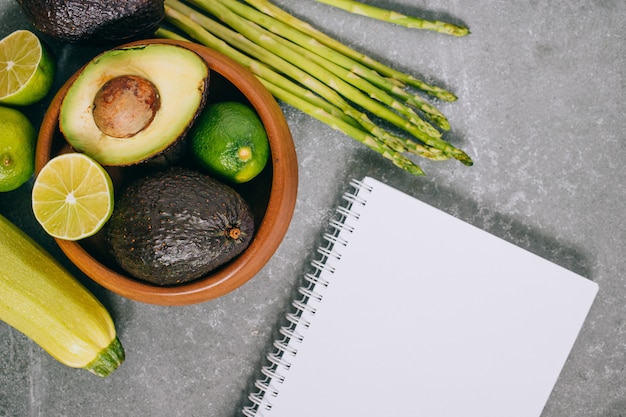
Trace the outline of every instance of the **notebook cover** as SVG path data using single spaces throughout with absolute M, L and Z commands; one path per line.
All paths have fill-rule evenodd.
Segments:
M 257 414 L 267 417 L 365 416 L 370 417 L 405 415 L 436 417 L 531 417 L 540 415 L 568 356 L 598 290 L 597 284 L 371 178 L 365 178 L 350 210 L 358 219 L 348 216 L 337 239 L 348 243 L 333 248 L 341 257 L 328 256 L 321 275 L 330 285 L 314 288 L 323 298 L 319 303 L 313 298 L 309 301 L 315 308 L 315 315 L 306 313 L 295 333 L 302 336 L 302 342 L 293 339 L 289 350 L 296 349 L 298 354 L 285 353 L 277 370 L 285 382 L 270 381 L 275 396 L 264 400 L 272 404 L 271 409 Z

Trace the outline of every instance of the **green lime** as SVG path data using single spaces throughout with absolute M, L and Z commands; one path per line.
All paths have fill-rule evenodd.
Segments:
M 18 110 L 11 108 L 0 106 L 0 192 L 5 192 L 15 190 L 30 179 L 34 171 L 34 161 L 36 138 L 37 134 L 35 128 L 27 117 Z
M 85 238 L 93 235 L 100 230 L 112 215 L 114 204 L 114 194 L 112 181 L 107 171 L 99 164 L 91 158 L 81 153 L 66 153 L 55 157 L 46 163 L 39 173 L 34 183 L 32 193 L 32 206 L 35 217 L 47 233 L 54 237 L 73 241 Z
M 49 91 L 53 83 L 56 66 L 53 58 L 36 35 L 28 30 L 17 30 L 0 40 L 0 103 L 11 105 L 30 105 L 42 99 Z
M 247 105 L 237 102 L 221 102 L 207 106 L 196 121 L 190 133 L 191 151 L 196 160 L 209 172 L 235 183 L 243 183 L 249 181 L 259 174 L 266 165 L 270 154 L 269 142 L 264 126 L 255 111 Z

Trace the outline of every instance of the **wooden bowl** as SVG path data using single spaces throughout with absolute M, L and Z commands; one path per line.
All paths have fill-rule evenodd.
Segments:
M 64 254 L 86 275 L 102 286 L 122 296 L 141 302 L 160 305 L 187 305 L 203 302 L 223 295 L 241 286 L 258 273 L 274 254 L 288 229 L 293 213 L 297 194 L 298 170 L 296 155 L 290 131 L 281 109 L 273 97 L 251 72 L 239 64 L 218 52 L 194 43 L 160 39 L 152 39 L 133 42 L 124 46 L 157 43 L 175 44 L 193 50 L 206 61 L 210 69 L 208 101 L 237 100 L 249 103 L 257 112 L 267 132 L 270 145 L 271 157 L 264 171 L 250 182 L 236 188 L 251 205 L 255 213 L 256 231 L 252 241 L 243 253 L 222 267 L 201 278 L 191 282 L 174 286 L 157 286 L 135 279 L 124 272 L 111 257 L 104 244 L 102 233 L 90 238 L 79 241 L 55 240 Z M 62 86 L 53 99 L 44 117 L 39 134 L 36 152 L 36 174 L 53 157 L 67 149 L 67 144 L 59 130 L 58 121 L 61 102 L 67 90 L 80 71 L 78 71 Z M 119 184 L 132 175 L 136 175 L 132 169 L 107 167 L 115 184 Z

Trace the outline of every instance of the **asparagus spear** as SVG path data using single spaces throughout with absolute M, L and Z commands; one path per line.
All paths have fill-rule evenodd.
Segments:
M 468 28 L 436 20 L 428 20 L 417 17 L 409 16 L 393 11 L 373 6 L 352 0 L 315 0 L 321 3 L 327 4 L 347 11 L 353 13 L 403 26 L 410 28 L 424 29 L 459 37 L 469 35 Z
M 379 102 L 372 99 L 356 88 L 335 74 L 312 62 L 303 60 L 297 50 L 278 43 L 258 26 L 236 14 L 219 2 L 208 0 L 192 0 L 191 3 L 210 13 L 264 49 L 260 52 L 268 59 L 273 52 L 273 57 L 281 56 L 284 64 L 291 63 L 322 81 L 326 84 L 331 86 L 347 98 L 398 127 L 404 130 L 431 147 L 438 149 L 467 165 L 473 164 L 470 157 L 463 151 L 455 147 L 439 137 L 434 137 L 425 133 L 410 122 Z
M 435 160 L 444 160 L 450 158 L 439 150 L 424 146 L 409 139 L 400 138 L 389 133 L 372 123 L 366 115 L 352 107 L 332 90 L 323 84 L 301 72 L 296 71 L 291 73 L 303 81 L 310 89 L 304 88 L 279 74 L 266 65 L 243 54 L 229 45 L 235 45 L 253 54 L 263 50 L 237 33 L 227 28 L 210 18 L 196 12 L 189 7 L 176 0 L 166 0 L 166 20 L 186 33 L 201 43 L 214 49 L 228 56 L 246 67 L 259 78 L 270 81 L 306 101 L 311 105 L 319 107 L 336 117 L 342 118 L 345 123 L 349 123 L 386 143 L 399 152 L 406 152 Z M 323 93 L 327 93 L 329 98 L 336 104 L 331 104 L 312 92 L 310 88 L 316 88 Z M 261 55 L 266 61 L 280 67 L 284 63 L 276 57 L 269 57 Z M 167 31 L 160 32 L 167 37 L 173 36 Z M 297 104 L 286 102 L 300 108 Z M 344 132 L 353 137 L 352 133 Z M 358 134 L 356 140 L 363 134 Z
M 225 54 L 248 67 L 274 96 L 341 131 L 378 152 L 397 166 L 416 175 L 423 175 L 423 171 L 412 161 L 402 154 L 409 153 L 436 160 L 449 159 L 452 154 L 451 150 L 460 152 L 453 156 L 470 166 L 472 162 L 469 157 L 440 138 L 435 143 L 440 149 L 435 148 L 426 143 L 422 144 L 409 139 L 396 136 L 374 124 L 366 114 L 353 107 L 332 88 L 334 84 L 327 85 L 311 76 L 305 71 L 284 59 L 284 51 L 279 47 L 270 52 L 257 35 L 255 43 L 212 18 L 203 12 L 197 12 L 176 0 L 166 0 L 166 21 L 171 23 L 196 40 Z M 248 25 L 258 32 L 260 28 L 248 17 L 236 16 L 241 24 Z M 161 28 L 156 35 L 180 39 L 179 35 Z M 360 76 L 356 71 L 343 72 L 343 77 Z M 294 52 L 293 46 L 290 41 L 288 49 Z M 261 37 L 267 35 L 267 31 L 260 31 Z M 288 54 L 290 60 L 298 55 Z M 280 47 L 282 41 L 273 40 Z M 309 57 L 313 57 L 312 52 L 306 52 Z M 232 46 L 241 49 L 244 53 L 236 50 Z M 401 81 L 392 84 L 401 86 Z M 230 0 L 216 0 L 222 2 L 230 2 Z M 311 43 L 316 41 L 310 37 Z
M 161 38 L 182 41 L 190 41 L 190 39 L 186 37 L 180 35 L 170 30 L 166 29 L 162 27 L 158 27 L 154 33 L 157 38 Z
M 395 99 L 382 90 L 362 78 L 357 74 L 342 67 L 320 56 L 306 50 L 299 50 L 302 57 L 320 65 L 369 95 L 372 98 L 381 102 L 395 110 L 406 118 L 409 122 L 413 124 L 425 134 L 430 136 L 440 138 L 442 134 L 438 130 L 429 123 L 423 120 L 409 107 Z M 285 44 L 285 40 L 279 37 L 275 37 L 276 42 Z
M 282 72 L 323 97 L 342 111 L 360 123 L 364 129 L 377 136 L 379 128 L 373 123 L 365 113 L 359 111 L 353 107 L 331 88 L 289 62 L 250 41 L 239 33 L 232 30 L 205 15 L 197 12 L 177 0 L 166 0 L 166 5 L 188 16 L 191 21 L 197 23 L 214 36 L 220 39 L 273 68 L 279 68 Z M 170 19 L 173 13 L 170 12 Z
M 425 134 L 437 138 L 441 137 L 441 133 L 431 125 L 423 120 L 410 108 L 361 77 L 357 74 L 338 65 L 333 62 L 313 53 L 278 36 L 270 33 L 266 35 L 278 44 L 282 45 L 286 48 L 293 48 L 302 58 L 306 58 L 311 62 L 319 65 L 360 90 L 368 96 L 384 104 L 390 108 L 395 110 L 403 116 L 411 123 L 417 127 Z M 367 99 L 362 97 L 362 101 Z
M 334 116 L 343 118 L 346 123 L 350 123 L 356 127 L 362 128 L 358 123 L 339 108 L 333 105 L 308 89 L 304 88 L 287 78 L 282 76 L 263 63 L 235 49 L 228 43 L 214 35 L 198 22 L 198 16 L 195 16 L 193 11 L 180 3 L 176 1 L 167 0 L 165 7 L 165 17 L 167 21 L 183 31 L 195 40 L 229 57 L 247 68 L 260 80 L 270 82 L 274 85 L 291 92 L 312 105 L 320 108 Z M 190 40 L 175 33 L 159 27 L 156 35 L 164 38 L 184 40 Z M 238 35 L 224 27 L 222 36 L 236 44 L 232 39 Z M 214 25 L 220 25 L 216 21 Z
M 316 40 L 378 72 L 378 73 L 419 89 L 427 93 L 444 101 L 456 101 L 457 97 L 452 93 L 440 87 L 432 85 L 410 75 L 394 69 L 372 58 L 353 49 L 333 38 L 316 29 L 306 22 L 299 19 L 276 6 L 267 0 L 243 0 L 247 3 L 268 15 L 269 15 L 294 27 Z
M 417 155 L 436 160 L 448 159 L 447 157 L 436 150 L 431 150 L 419 144 L 377 131 L 377 138 L 367 132 L 353 119 L 346 115 L 343 111 L 317 96 L 308 89 L 304 88 L 281 76 L 265 65 L 252 59 L 229 46 L 229 44 L 214 36 L 199 24 L 192 19 L 172 7 L 187 8 L 178 2 L 167 0 L 165 8 L 167 21 L 182 30 L 201 43 L 214 49 L 239 62 L 249 68 L 274 96 L 341 131 L 369 147 L 379 152 L 385 157 L 391 160 L 397 166 L 415 175 L 423 175 L 421 168 L 400 153 L 409 152 Z M 163 29 L 159 29 L 158 36 L 174 39 L 186 39 L 170 31 Z M 378 136 L 387 138 L 382 143 Z
M 357 129 L 352 125 L 339 118 L 332 115 L 317 107 L 313 106 L 308 102 L 297 97 L 288 91 L 272 85 L 269 83 L 265 83 L 266 87 L 278 98 L 286 102 L 289 102 L 306 113 L 330 126 L 347 134 L 361 143 L 379 153 L 384 157 L 392 161 L 393 164 L 414 175 L 423 176 L 424 172 L 418 165 L 398 152 L 378 140 L 374 137 L 360 129 Z
M 271 32 L 309 51 L 303 54 L 319 63 L 329 62 L 342 67 L 354 74 L 349 79 L 359 79 L 354 76 L 365 79 L 382 90 L 402 100 L 406 103 L 414 106 L 423 112 L 425 116 L 431 120 L 443 130 L 449 130 L 450 126 L 446 118 L 438 109 L 422 100 L 419 96 L 409 93 L 402 88 L 403 84 L 382 76 L 375 71 L 354 60 L 319 42 L 295 28 L 255 9 L 246 6 L 239 1 L 229 0 L 220 0 L 224 5 L 246 19 L 259 25 Z

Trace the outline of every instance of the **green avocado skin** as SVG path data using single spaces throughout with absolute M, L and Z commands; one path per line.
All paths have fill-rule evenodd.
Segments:
M 186 168 L 175 167 L 162 171 L 156 171 L 131 183 L 116 202 L 113 214 L 105 229 L 107 243 L 113 256 L 122 269 L 138 279 L 159 285 L 174 285 L 198 279 L 229 261 L 242 252 L 250 243 L 255 229 L 253 216 L 250 206 L 234 189 L 208 176 Z
M 25 15 L 37 30 L 53 38 L 70 43 L 101 43 L 123 41 L 128 41 L 151 34 L 156 30 L 163 19 L 165 11 L 163 0 L 97 0 L 17 0 Z

